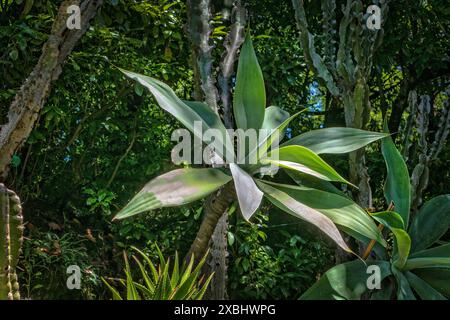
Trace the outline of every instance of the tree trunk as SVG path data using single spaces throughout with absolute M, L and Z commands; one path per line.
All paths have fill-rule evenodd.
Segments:
M 43 47 L 41 56 L 33 70 L 17 93 L 10 107 L 8 114 L 8 122 L 1 126 L 0 135 L 0 179 L 6 178 L 8 171 L 8 167 L 12 157 L 26 140 L 31 132 L 33 128 L 40 111 L 44 105 L 50 91 L 52 82 L 57 80 L 62 70 L 62 66 L 67 56 L 71 53 L 77 42 L 89 27 L 90 22 L 95 15 L 99 7 L 102 3 L 102 0 L 85 0 L 80 6 L 81 12 L 81 29 L 68 30 L 66 23 L 68 18 L 67 7 L 71 5 L 79 5 L 81 1 L 73 0 L 66 0 L 61 5 L 59 9 L 58 14 L 54 22 L 48 39 Z
M 209 196 L 204 205 L 204 218 L 194 240 L 186 257 L 189 260 L 193 253 L 196 264 L 201 260 L 208 250 L 211 239 L 219 220 L 226 211 L 235 198 L 235 193 L 233 183 L 231 182 L 217 192 Z

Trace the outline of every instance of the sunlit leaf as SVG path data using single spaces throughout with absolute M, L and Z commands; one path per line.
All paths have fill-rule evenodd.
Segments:
M 329 128 L 314 130 L 301 134 L 284 143 L 282 146 L 294 145 L 298 145 L 306 147 L 317 154 L 324 154 L 322 153 L 334 154 L 347 153 L 356 150 L 389 135 L 385 133 L 372 132 L 353 128 L 338 127 L 336 128 Z
M 263 75 L 254 50 L 251 38 L 248 32 L 243 43 L 239 57 L 236 79 L 236 85 L 234 94 L 233 109 L 237 127 L 245 130 L 251 128 L 256 129 L 260 129 L 263 123 L 266 104 L 266 96 Z
M 267 198 L 275 205 L 282 210 L 294 216 L 302 219 L 314 225 L 326 234 L 338 245 L 347 252 L 352 252 L 343 239 L 337 228 L 330 218 L 318 211 L 296 200 L 291 196 L 275 187 L 258 180 L 257 184 L 264 193 Z
M 178 206 L 186 204 L 202 198 L 216 190 L 231 180 L 231 177 L 227 175 L 218 169 L 210 168 L 200 168 L 198 169 L 188 168 L 171 171 L 156 178 L 147 183 L 141 191 L 116 215 L 114 219 L 121 219 L 132 216 L 136 214 L 158 208 Z

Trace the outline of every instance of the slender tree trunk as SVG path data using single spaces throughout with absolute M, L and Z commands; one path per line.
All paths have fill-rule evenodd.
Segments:
M 62 71 L 62 67 L 66 58 L 72 51 L 78 41 L 87 30 L 93 17 L 94 17 L 103 0 L 85 0 L 80 4 L 80 0 L 66 0 L 61 5 L 53 25 L 48 39 L 43 47 L 41 56 L 33 70 L 17 93 L 10 107 L 8 114 L 8 122 L 1 126 L 0 135 L 0 179 L 6 178 L 8 171 L 8 167 L 12 157 L 26 140 L 31 132 L 33 128 L 40 111 L 44 105 L 50 91 L 52 82 L 57 80 Z M 80 5 L 81 13 L 81 29 L 69 30 L 66 25 L 69 15 L 66 8 L 71 5 Z
M 239 0 L 234 3 L 231 14 L 232 24 L 230 32 L 224 42 L 225 49 L 220 66 L 221 71 L 218 82 L 221 90 L 220 97 L 223 109 L 219 110 L 219 93 L 217 89 L 213 69 L 213 61 L 211 53 L 213 48 L 210 44 L 210 35 L 212 31 L 210 21 L 212 17 L 210 0 L 188 0 L 188 32 L 192 45 L 192 57 L 194 73 L 194 97 L 198 100 L 203 100 L 218 114 L 222 111 L 225 124 L 227 128 L 233 128 L 231 105 L 231 77 L 234 72 L 234 65 L 238 50 L 244 39 L 244 30 L 246 13 Z M 226 299 L 227 273 L 227 233 L 228 227 L 227 210 L 236 195 L 232 183 L 208 198 L 204 205 L 205 216 L 197 235 L 186 258 L 189 259 L 193 252 L 197 261 L 203 257 L 209 247 L 210 253 L 204 268 L 206 274 L 215 273 L 209 288 L 205 295 L 205 299 Z M 225 4 L 231 9 L 232 2 L 228 0 Z
M 207 198 L 204 207 L 204 217 L 196 237 L 194 240 L 186 257 L 188 260 L 193 254 L 196 262 L 198 262 L 205 255 L 209 248 L 210 242 L 219 220 L 225 213 L 235 197 L 234 184 L 230 182 L 218 191 Z

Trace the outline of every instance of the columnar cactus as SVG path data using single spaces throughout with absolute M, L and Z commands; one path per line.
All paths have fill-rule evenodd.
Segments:
M 23 223 L 22 210 L 19 197 L 11 190 L 7 189 L 4 185 L 0 183 L 0 300 L 20 300 L 19 285 L 16 270 L 17 265 L 23 240 Z
M 383 30 L 369 30 L 366 26 L 366 8 L 361 0 L 347 0 L 346 4 L 342 6 L 342 16 L 338 24 L 336 20 L 336 0 L 322 0 L 321 5 L 323 17 L 322 22 L 323 32 L 319 36 L 323 39 L 324 47 L 322 56 L 317 52 L 315 46 L 315 36 L 310 31 L 307 20 L 303 0 L 292 0 L 297 24 L 300 34 L 300 41 L 303 48 L 305 60 L 309 68 L 328 90 L 337 104 L 341 106 L 344 110 L 346 126 L 361 129 L 365 128 L 370 116 L 369 88 L 368 84 L 371 73 L 374 53 L 382 41 L 383 35 Z M 360 205 L 367 207 L 372 207 L 371 189 L 369 183 L 369 178 L 365 164 L 364 149 L 349 154 L 350 180 L 360 188 L 356 195 Z M 378 0 L 373 3 L 380 6 L 381 20 L 382 26 L 387 16 L 388 5 L 385 0 Z
M 416 213 L 422 202 L 422 195 L 428 184 L 430 162 L 436 160 L 445 143 L 450 129 L 450 116 L 448 100 L 448 91 L 442 94 L 447 96 L 440 111 L 440 116 L 434 136 L 434 141 L 429 133 L 430 119 L 431 109 L 437 110 L 436 105 L 432 108 L 430 96 L 424 95 L 418 97 L 416 91 L 411 91 L 409 95 L 409 115 L 405 125 L 403 141 L 403 157 L 415 166 L 411 176 L 411 183 L 412 191 L 411 196 L 412 214 Z M 410 150 L 414 140 L 417 140 L 416 147 L 413 151 Z M 416 158 L 410 156 L 413 154 L 418 154 Z

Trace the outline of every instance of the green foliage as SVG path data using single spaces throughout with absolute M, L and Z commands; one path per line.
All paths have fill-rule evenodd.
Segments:
M 366 281 L 368 282 L 367 265 L 375 265 L 380 268 L 380 280 L 390 276 L 396 280 L 396 287 L 385 286 L 381 288 L 385 299 L 395 296 L 398 300 L 433 299 L 443 300 L 450 297 L 446 289 L 435 281 L 429 281 L 425 278 L 420 277 L 422 270 L 433 271 L 435 280 L 446 276 L 446 268 L 450 268 L 450 244 L 437 243 L 442 235 L 450 228 L 450 220 L 441 217 L 447 217 L 450 204 L 450 195 L 443 195 L 435 198 L 426 203 L 413 218 L 410 229 L 407 224 L 410 215 L 409 211 L 401 215 L 395 212 L 386 211 L 372 214 L 372 217 L 384 226 L 389 228 L 394 237 L 395 248 L 385 261 L 382 256 L 378 256 L 376 260 L 370 261 L 365 264 L 358 260 L 345 263 L 332 268 L 315 284 L 302 295 L 301 299 L 359 299 L 368 290 L 374 299 L 378 299 L 376 291 L 368 289 Z M 383 153 L 388 169 L 387 182 L 385 186 L 386 200 L 392 201 L 395 207 L 397 199 L 401 205 L 399 209 L 404 210 L 404 197 L 408 200 L 406 204 L 409 208 L 409 191 L 409 177 L 403 160 L 389 136 L 383 142 Z M 411 243 L 415 244 L 411 251 Z
M 99 252 L 96 252 L 90 248 L 90 241 L 82 235 L 78 234 L 72 230 L 68 230 L 63 234 L 57 231 L 40 231 L 36 229 L 32 229 L 32 231 L 24 243 L 23 256 L 20 266 L 23 271 L 20 274 L 20 279 L 22 283 L 22 293 L 24 298 L 36 300 L 43 299 L 96 299 L 104 294 L 100 287 L 101 281 L 98 275 L 102 267 L 102 262 L 99 258 Z M 69 290 L 66 285 L 68 274 L 65 272 L 70 265 L 76 265 L 80 267 L 82 285 L 80 290 Z M 98 260 L 93 260 L 91 254 L 96 254 Z
M 197 266 L 193 266 L 194 260 L 193 255 L 187 264 L 185 260 L 181 266 L 177 252 L 172 267 L 169 259 L 165 259 L 157 245 L 156 247 L 159 258 L 159 265 L 155 266 L 147 255 L 138 249 L 133 247 L 133 250 L 138 253 L 143 262 L 133 255 L 133 258 L 138 266 L 140 271 L 139 280 L 135 281 L 133 275 L 126 253 L 124 251 L 125 271 L 126 279 L 102 279 L 112 294 L 112 298 L 116 300 L 201 300 L 214 274 L 205 279 L 201 274 L 201 269 L 205 262 L 206 256 L 201 259 Z M 118 289 L 109 284 L 107 280 L 118 282 L 124 287 L 126 294 L 121 295 Z
M 328 235 L 344 250 L 351 252 L 332 220 L 318 211 L 277 189 L 277 186 L 270 186 L 254 180 L 255 168 L 261 168 L 268 165 L 265 155 L 274 142 L 279 140 L 286 127 L 298 113 L 280 123 L 270 121 L 274 126 L 268 134 L 260 139 L 257 146 L 250 146 L 245 153 L 248 160 L 244 165 L 232 163 L 230 168 L 240 208 L 244 217 L 249 220 L 261 203 L 263 194 L 283 210 L 313 224 Z M 149 182 L 115 218 L 121 218 L 159 208 L 189 203 L 212 192 L 229 181 L 226 174 L 217 168 L 202 169 L 194 168 L 187 171 L 174 170 Z M 234 149 L 230 139 L 218 115 L 213 112 L 211 108 L 199 102 L 184 102 L 178 98 L 170 87 L 155 79 L 121 69 L 123 73 L 148 89 L 155 97 L 162 109 L 166 110 L 195 134 L 194 121 L 201 121 L 205 130 L 211 128 L 217 129 L 218 135 L 214 140 L 212 147 L 222 159 L 229 161 L 228 154 L 234 154 Z M 264 119 L 265 108 L 259 110 L 260 106 L 254 101 L 255 97 L 266 95 L 261 90 L 259 80 L 261 74 L 252 70 L 259 66 L 249 36 L 243 48 L 244 60 L 239 60 L 237 82 L 255 81 L 255 86 L 244 91 L 235 91 L 234 96 L 239 98 L 234 106 L 237 129 L 248 129 L 246 116 L 253 112 L 262 113 L 261 119 Z M 270 160 L 270 164 L 300 171 L 324 180 L 346 182 L 342 177 L 315 153 L 304 147 L 294 145 L 270 151 L 279 153 L 281 161 Z M 367 220 L 370 239 L 376 239 L 382 243 L 379 233 L 371 219 Z M 190 179 L 189 175 L 198 175 L 207 170 L 212 174 L 206 179 L 207 184 L 215 187 L 205 189 L 203 179 Z M 264 123 L 258 123 L 249 127 L 260 130 Z M 177 196 L 173 197 L 172 183 L 177 186 Z M 322 139 L 326 139 L 326 135 L 318 135 L 317 144 Z M 203 142 L 210 144 L 210 137 L 206 138 L 202 135 Z M 362 231 L 350 229 L 354 226 L 349 224 L 348 228 L 357 233 Z M 362 132 L 358 131 L 353 134 L 360 136 Z M 366 144 L 376 139 L 367 139 Z M 361 209 L 362 216 L 368 216 Z M 348 139 L 356 140 L 350 135 Z M 358 147 L 365 146 L 361 142 Z M 246 141 L 240 141 L 244 146 Z M 346 153 L 349 148 L 343 148 Z M 384 136 L 378 135 L 378 139 Z
M 274 224 L 266 213 L 259 211 L 254 216 L 254 223 L 250 224 L 241 219 L 236 224 L 231 226 L 228 237 L 228 243 L 231 256 L 229 275 L 230 298 L 235 299 L 295 299 L 311 285 L 315 282 L 317 275 L 326 270 L 328 266 L 332 264 L 332 253 L 329 247 L 323 242 L 312 236 L 313 231 L 309 232 L 303 227 L 298 229 L 299 223 L 292 219 L 293 223 Z M 270 210 L 270 217 L 273 217 L 274 210 Z M 300 230 L 302 231 L 302 235 L 298 236 Z M 234 215 L 229 219 L 235 219 Z

